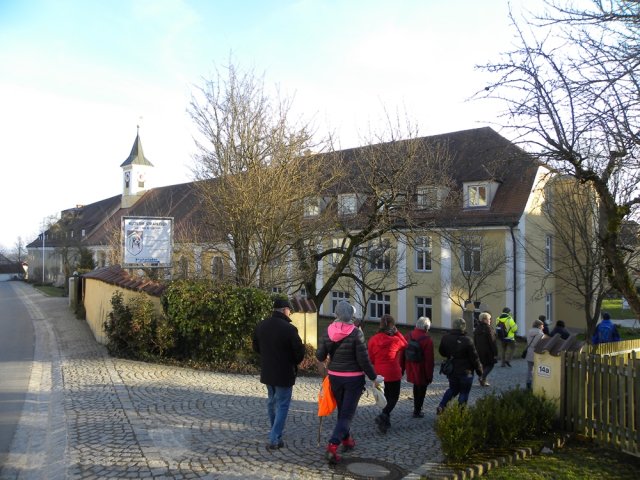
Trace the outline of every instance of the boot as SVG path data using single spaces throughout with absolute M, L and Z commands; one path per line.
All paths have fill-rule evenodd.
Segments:
M 350 434 L 348 437 L 342 440 L 343 453 L 344 452 L 349 451 L 354 449 L 356 444 L 356 443 L 352 436 Z
M 343 459 L 338 455 L 337 451 L 339 444 L 328 443 L 326 450 L 326 457 L 329 463 L 330 464 L 334 465 L 340 462 Z
M 532 384 L 528 382 L 526 384 L 526 388 L 527 390 L 531 390 L 532 388 Z

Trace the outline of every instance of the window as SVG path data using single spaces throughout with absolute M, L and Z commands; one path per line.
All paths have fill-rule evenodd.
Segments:
M 399 207 L 406 202 L 406 194 L 402 192 L 395 193 L 391 190 L 388 190 L 381 193 L 379 200 L 379 205 L 378 210 L 380 211 L 386 208 L 389 209 L 394 209 Z
M 223 269 L 224 265 L 222 256 L 214 256 L 211 260 L 211 275 L 213 279 L 222 280 L 224 272 Z
M 370 268 L 374 270 L 389 270 L 391 266 L 391 260 L 390 245 L 388 239 L 377 243 L 370 244 L 369 249 Z
M 332 308 L 331 312 L 334 312 L 339 301 L 346 300 L 344 301 L 349 301 L 350 296 L 349 293 L 340 291 L 333 291 L 331 292 L 332 298 Z
M 312 217 L 317 216 L 321 213 L 320 203 L 320 199 L 317 197 L 308 197 L 304 199 L 304 217 Z
M 552 238 L 550 235 L 546 235 L 545 240 L 545 268 L 548 272 L 552 272 Z
M 371 294 L 369 301 L 369 310 L 371 319 L 377 319 L 381 318 L 385 314 L 390 314 L 390 295 L 386 294 Z
M 332 248 L 342 250 L 343 248 L 344 239 L 339 238 L 335 238 L 333 239 L 332 240 Z M 337 253 L 337 252 L 332 254 L 330 261 L 334 265 L 338 264 L 341 260 L 343 255 L 342 253 Z
M 462 266 L 464 272 L 469 272 L 473 273 L 480 272 L 480 264 L 481 250 L 480 246 L 476 245 L 470 245 L 463 248 L 462 257 Z
M 272 287 L 271 290 L 272 293 L 277 295 L 282 294 L 282 288 L 280 287 Z
M 84 228 L 83 230 L 82 228 L 81 235 L 83 237 L 84 237 L 86 233 Z
M 545 311 L 546 317 L 548 322 L 551 323 L 553 318 L 553 297 L 552 293 L 547 293 L 545 299 Z
M 342 194 L 338 196 L 338 211 L 339 215 L 349 215 L 357 213 L 357 198 L 355 194 Z
M 432 254 L 431 237 L 417 237 L 415 246 L 416 271 L 432 271 Z
M 427 317 L 431 319 L 432 317 L 432 297 L 415 297 L 416 317 L 416 321 L 419 317 L 423 316 Z
M 467 188 L 467 207 L 486 207 L 488 204 L 487 187 L 484 185 L 469 185 Z

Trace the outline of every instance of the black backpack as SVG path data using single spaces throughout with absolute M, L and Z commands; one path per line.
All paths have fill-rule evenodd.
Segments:
M 419 339 L 410 339 L 407 346 L 405 350 L 405 359 L 410 362 L 419 363 L 424 360 L 424 355 L 423 350 L 420 344 L 420 340 L 427 338 L 424 336 Z

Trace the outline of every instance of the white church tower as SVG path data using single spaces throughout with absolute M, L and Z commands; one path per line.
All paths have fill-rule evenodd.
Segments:
M 154 165 L 145 158 L 139 134 L 139 126 L 137 126 L 137 134 L 130 155 L 121 165 L 123 172 L 123 184 L 121 208 L 130 208 L 149 188 L 149 175 Z

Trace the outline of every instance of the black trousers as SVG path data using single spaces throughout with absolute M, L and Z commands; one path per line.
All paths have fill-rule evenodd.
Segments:
M 420 413 L 422 410 L 427 390 L 427 385 L 419 385 L 413 384 L 413 395 L 414 409 L 414 413 Z
M 384 382 L 384 394 L 387 401 L 387 406 L 383 409 L 383 413 L 389 416 L 392 411 L 396 405 L 398 401 L 400 393 L 401 387 L 401 380 L 396 381 Z

